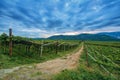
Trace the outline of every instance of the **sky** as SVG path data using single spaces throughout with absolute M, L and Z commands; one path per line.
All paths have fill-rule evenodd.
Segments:
M 0 0 L 0 34 L 4 33 L 2 32 L 8 33 L 10 27 L 13 31 L 13 35 L 20 36 L 35 38 L 44 37 L 44 38 L 47 37 L 54 35 L 74 35 L 84 33 L 92 33 L 105 32 L 109 32 L 120 31 L 120 0 Z

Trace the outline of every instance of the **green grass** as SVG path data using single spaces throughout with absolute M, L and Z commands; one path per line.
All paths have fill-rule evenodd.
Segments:
M 55 75 L 56 76 L 53 76 L 52 80 L 117 80 L 118 77 L 114 78 L 116 77 L 111 76 L 109 76 L 111 75 L 107 73 L 102 69 L 100 68 L 98 64 L 91 60 L 90 59 L 91 58 L 88 58 L 89 60 L 89 67 L 87 67 L 86 62 L 86 55 L 85 51 L 84 51 L 81 56 L 79 61 L 79 65 L 76 69 L 72 70 L 65 70 L 60 73 Z
M 101 73 L 98 69 L 99 68 L 93 68 L 95 69 L 86 67 L 85 62 L 82 58 L 80 61 L 80 64 L 77 69 L 73 70 L 65 70 L 61 72 L 61 73 L 54 76 L 52 80 L 117 80 L 107 75 Z
M 37 53 L 36 55 L 32 55 L 34 53 L 30 53 L 28 54 L 30 55 L 31 54 L 32 56 L 27 56 L 28 55 L 22 54 L 13 53 L 13 56 L 10 57 L 9 55 L 5 54 L 0 54 L 0 69 L 10 68 L 22 65 L 31 64 L 38 63 L 53 59 L 59 57 L 63 56 L 69 53 L 71 53 L 77 50 L 78 48 L 79 47 L 75 47 L 75 48 L 67 50 L 68 51 L 62 51 L 57 53 L 59 54 L 57 54 L 54 52 L 50 53 L 52 52 L 48 53 L 50 52 L 46 53 L 43 53 L 43 56 L 40 57 Z
M 96 45 L 100 45 L 109 46 L 120 47 L 120 41 L 85 41 L 86 44 L 89 44 L 94 45 L 92 44 Z
M 108 76 L 103 75 L 96 71 L 91 71 L 87 70 L 84 68 L 80 68 L 74 71 L 71 70 L 71 71 L 66 70 L 62 72 L 60 73 L 62 74 L 58 74 L 57 76 L 55 76 L 53 80 L 116 80 L 112 78 L 111 78 Z
M 43 73 L 39 72 L 37 72 L 32 74 L 31 73 L 31 77 L 34 77 L 39 76 Z

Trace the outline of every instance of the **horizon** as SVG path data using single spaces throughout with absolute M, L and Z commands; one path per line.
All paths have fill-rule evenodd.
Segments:
M 25 0 L 27 1 L 21 0 L 1 0 L 0 3 L 0 34 L 4 33 L 3 32 L 8 34 L 9 27 L 13 29 L 13 35 L 21 36 L 25 37 L 34 38 L 46 38 L 55 35 L 75 35 L 85 33 L 90 33 L 92 34 L 104 32 L 116 32 L 116 31 L 120 32 L 120 5 L 120 1 L 118 0 L 112 1 L 114 0 L 93 0 L 95 1 L 87 0 L 61 0 L 63 1 L 57 0 Z
M 120 31 L 108 31 L 106 32 L 107 31 L 103 32 L 94 31 L 96 32 L 90 31 L 92 32 L 86 32 L 76 33 L 78 32 L 70 33 L 66 33 L 58 34 L 54 34 L 50 36 L 46 37 L 30 37 L 22 36 L 20 37 L 33 38 L 48 38 L 54 36 L 71 36 L 83 34 L 94 34 L 105 33 L 109 33 L 116 32 L 120 32 Z M 5 34 L 9 35 L 9 32 L 5 33 Z M 18 35 L 14 35 L 14 33 L 11 33 L 15 36 L 19 36 Z M 4 32 L 0 34 L 1 36 Z M 104 35 L 105 35 L 106 34 L 104 34 Z

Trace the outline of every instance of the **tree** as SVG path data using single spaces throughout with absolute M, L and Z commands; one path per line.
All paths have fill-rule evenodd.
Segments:
M 8 35 L 6 33 L 2 33 L 4 34 L 1 34 L 0 38 L 0 42 L 3 44 L 7 44 L 6 43 L 8 39 Z
M 4 34 L 1 34 L 0 39 L 0 44 L 3 48 L 4 50 L 4 54 L 6 52 L 6 48 L 9 37 L 8 36 L 6 33 L 2 33 Z

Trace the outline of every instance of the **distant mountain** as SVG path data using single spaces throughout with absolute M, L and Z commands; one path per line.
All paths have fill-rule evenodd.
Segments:
M 86 34 L 72 35 L 60 35 L 52 36 L 46 39 L 58 40 L 56 39 L 70 40 L 88 40 L 101 41 L 120 41 L 120 39 L 117 39 L 117 38 L 106 35 L 102 34 L 98 33 L 100 34 Z
M 101 33 L 93 34 L 89 34 L 85 33 L 87 34 L 72 35 L 57 35 L 46 38 L 32 38 L 35 40 L 43 40 L 48 39 L 57 40 L 61 39 L 62 40 L 88 40 L 101 41 L 120 41 L 120 32 L 103 32 Z
M 105 32 L 101 33 L 97 33 L 102 35 L 106 35 L 120 39 L 120 32 Z
M 34 40 L 45 40 L 47 38 L 31 38 Z

